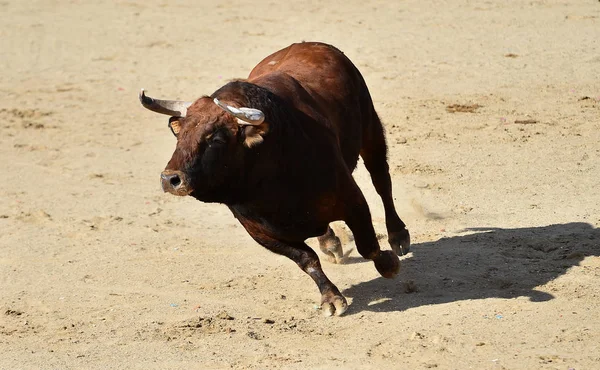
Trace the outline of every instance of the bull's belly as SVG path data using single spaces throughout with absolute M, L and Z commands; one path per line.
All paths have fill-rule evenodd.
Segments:
M 320 217 L 316 217 L 309 212 L 304 211 L 294 212 L 287 212 L 283 214 L 280 212 L 268 213 L 270 212 L 257 212 L 242 206 L 229 206 L 235 217 L 239 220 L 249 233 L 256 232 L 263 233 L 279 240 L 296 241 L 300 242 L 312 237 L 317 237 L 325 234 L 329 225 L 329 221 Z

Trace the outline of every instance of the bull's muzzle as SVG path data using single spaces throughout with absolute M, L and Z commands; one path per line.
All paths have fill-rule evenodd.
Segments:
M 164 192 L 168 192 L 175 195 L 182 196 L 189 195 L 192 190 L 188 184 L 186 175 L 181 171 L 170 170 L 166 170 L 161 173 L 161 185 Z

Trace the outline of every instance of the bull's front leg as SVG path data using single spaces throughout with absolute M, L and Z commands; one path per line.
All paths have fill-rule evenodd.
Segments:
M 294 261 L 298 266 L 314 280 L 321 294 L 321 308 L 325 316 L 342 315 L 348 308 L 347 302 L 338 289 L 327 277 L 323 271 L 317 254 L 307 245 L 303 242 L 290 242 L 278 240 L 270 236 L 265 234 L 262 230 L 246 220 L 240 220 L 242 224 L 253 238 L 260 244 L 273 252 L 287 257 Z
M 321 294 L 321 308 L 325 316 L 342 315 L 347 309 L 347 302 L 338 289 L 328 278 L 323 271 L 318 256 L 309 246 L 302 242 L 293 243 L 277 241 L 273 239 L 265 240 L 263 236 L 258 242 L 271 251 L 278 254 L 286 256 L 292 260 L 306 273 L 314 280 Z
M 329 225 L 327 231 L 324 235 L 318 237 L 319 246 L 321 250 L 327 258 L 331 263 L 342 264 L 344 258 L 342 245 L 340 240 L 335 234 Z

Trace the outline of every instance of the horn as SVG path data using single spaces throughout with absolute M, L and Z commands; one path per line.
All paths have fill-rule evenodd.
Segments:
M 139 99 L 142 105 L 146 108 L 150 110 L 155 112 L 172 116 L 177 117 L 185 117 L 188 109 L 192 104 L 192 102 L 179 101 L 169 100 L 161 100 L 152 98 L 145 95 L 144 89 L 141 89 L 139 95 Z
M 265 117 L 264 113 L 260 110 L 252 108 L 243 107 L 237 108 L 227 105 L 221 102 L 216 98 L 214 98 L 214 103 L 227 112 L 238 118 L 238 124 L 245 125 L 249 125 L 258 126 L 264 121 Z

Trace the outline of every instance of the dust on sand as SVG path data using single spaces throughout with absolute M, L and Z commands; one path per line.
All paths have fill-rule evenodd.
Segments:
M 0 189 L 0 368 L 364 368 L 591 369 L 600 362 L 599 306 L 600 140 L 600 3 L 547 1 L 480 2 L 445 0 L 431 4 L 419 1 L 331 1 L 326 3 L 246 1 L 224 4 L 202 1 L 39 1 L 0 2 L 0 150 L 3 180 Z M 139 107 L 136 94 L 142 86 L 158 97 L 189 100 L 211 93 L 229 79 L 243 77 L 267 54 L 300 40 L 328 41 L 343 50 L 363 73 L 387 130 L 396 203 L 413 236 L 412 253 L 403 259 L 399 278 L 387 282 L 353 250 L 346 265 L 323 265 L 327 273 L 352 303 L 345 317 L 326 319 L 314 308 L 320 298 L 313 282 L 290 261 L 271 254 L 253 242 L 224 207 L 161 194 L 158 178 L 175 145 L 166 120 Z M 370 204 L 377 232 L 385 233 L 382 206 L 362 165 L 354 173 Z M 345 237 L 345 249 L 353 249 L 351 236 Z

